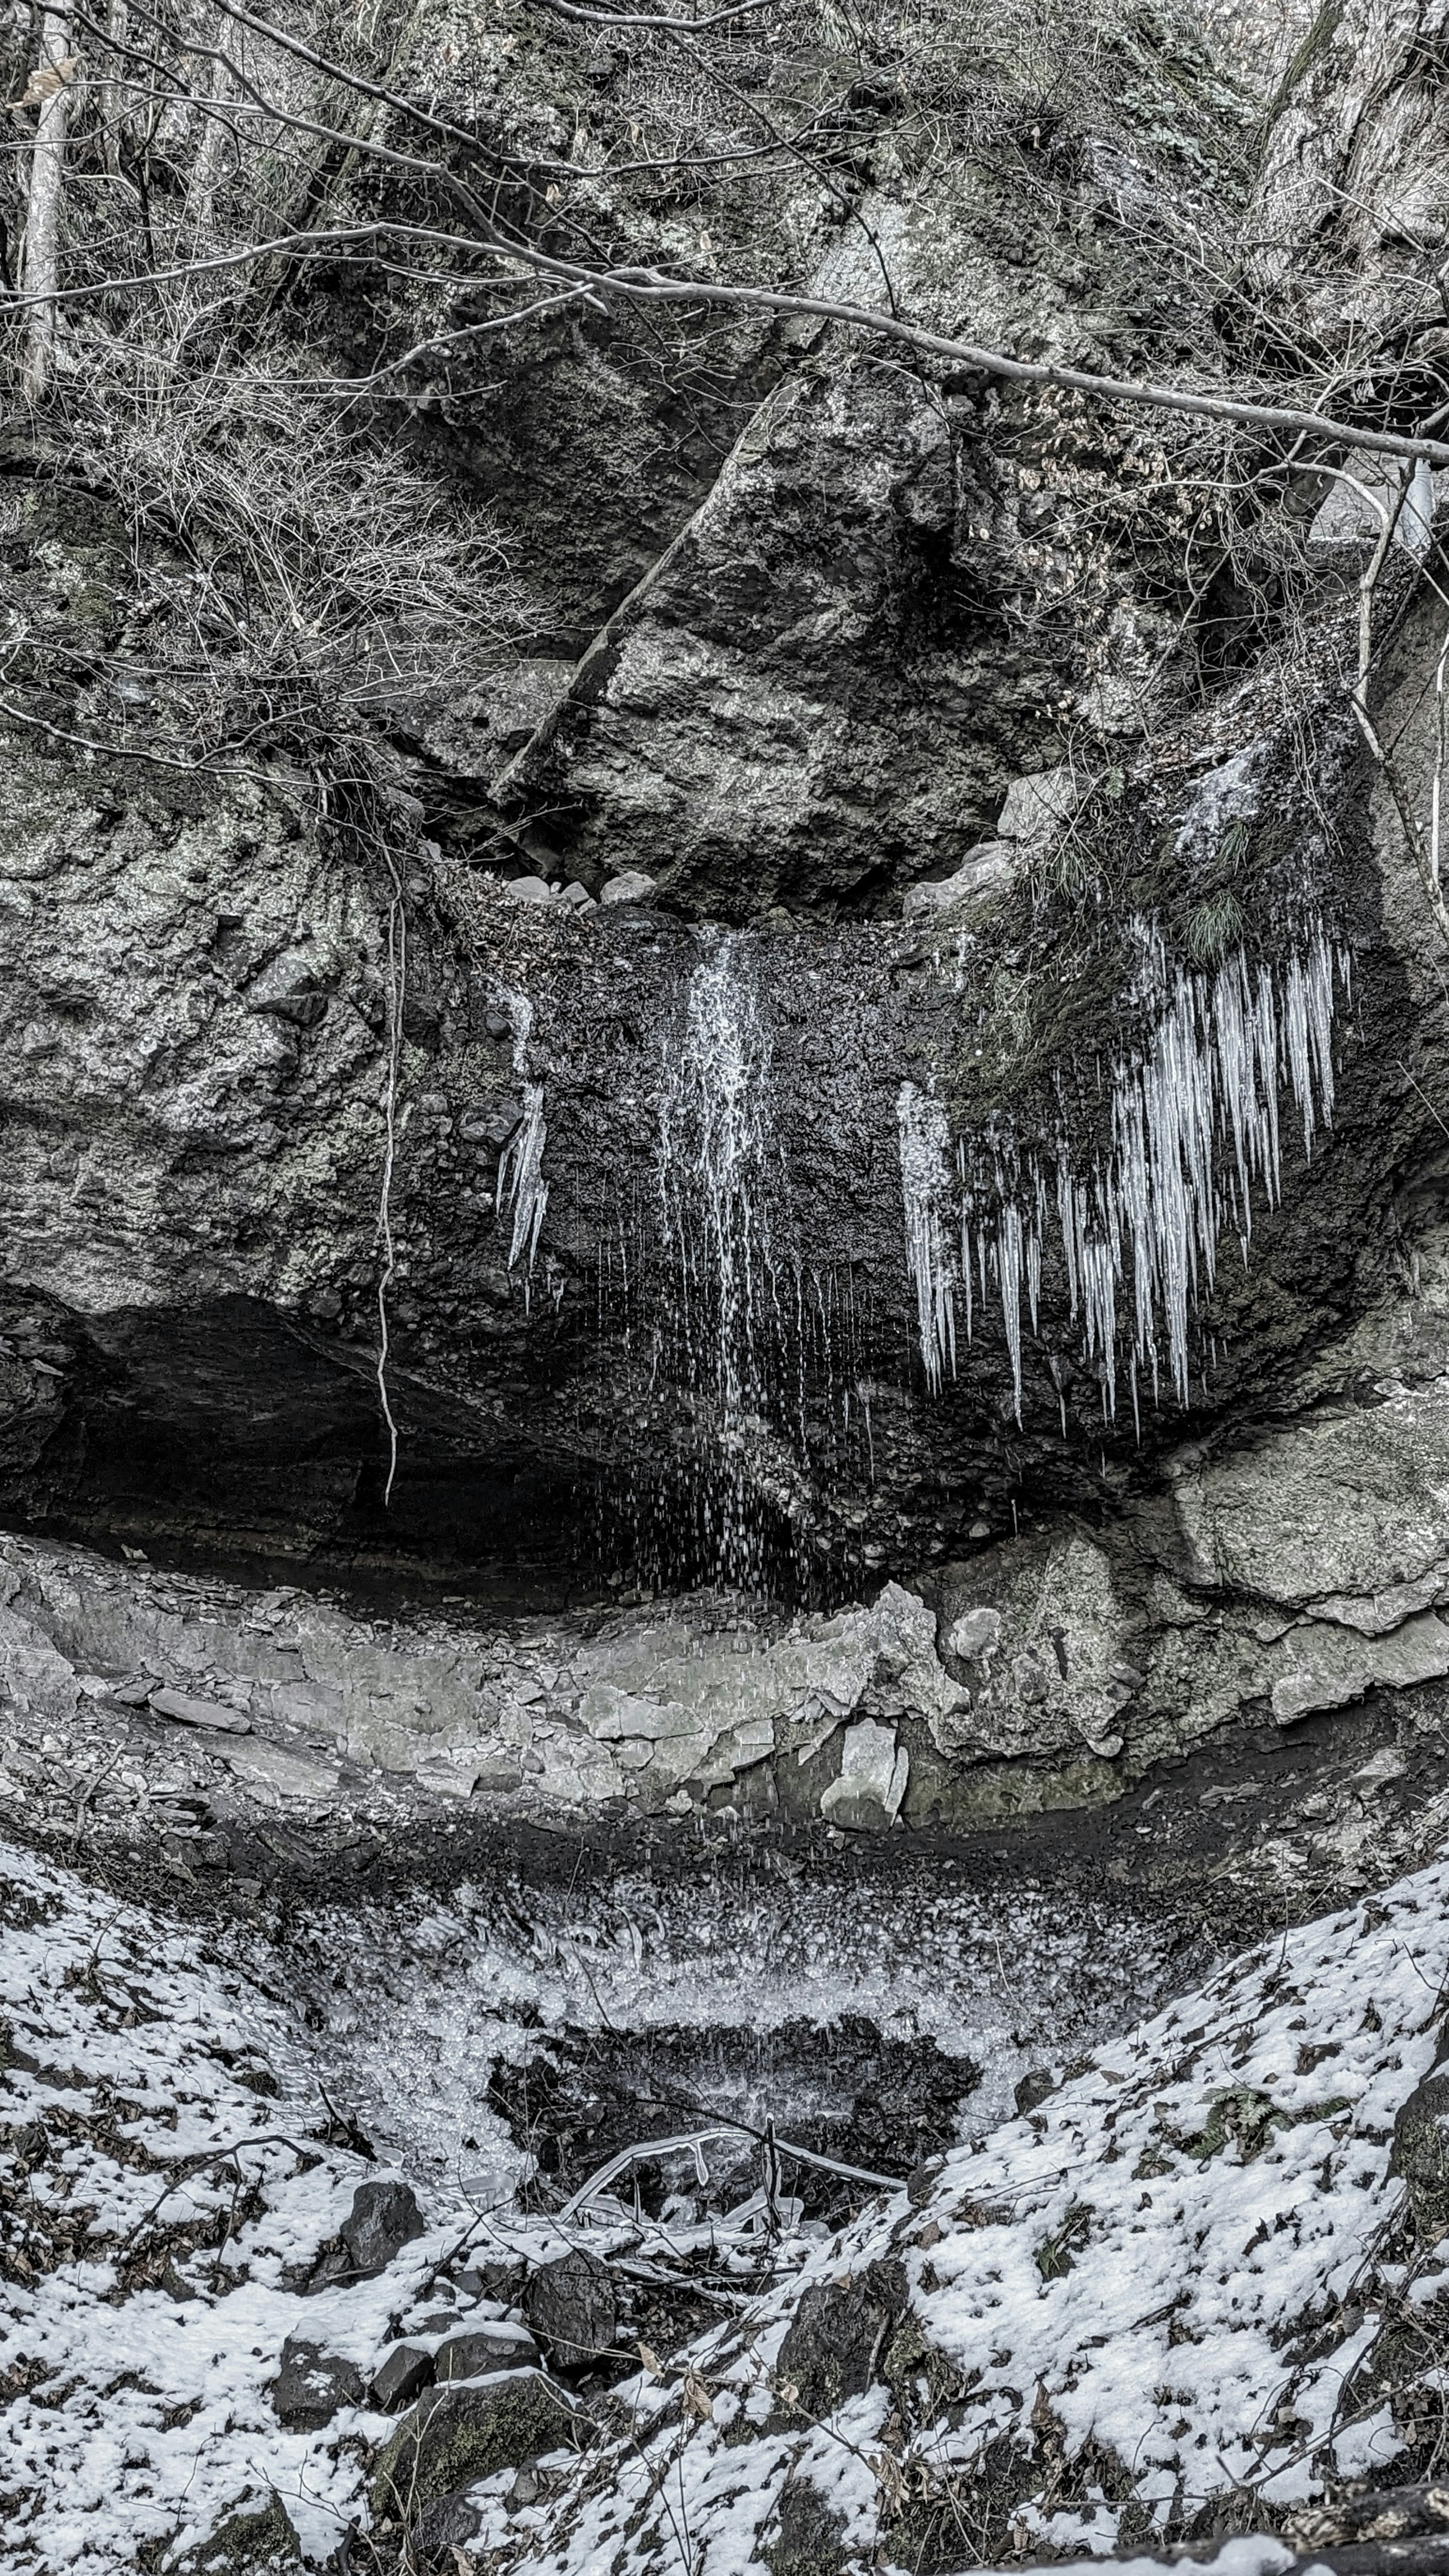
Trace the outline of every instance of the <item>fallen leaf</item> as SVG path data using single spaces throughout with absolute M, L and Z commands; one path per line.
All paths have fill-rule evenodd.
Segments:
M 19 107 L 43 104 L 62 88 L 71 85 L 80 58 L 72 56 L 55 63 L 42 64 L 31 73 L 26 90 L 19 99 L 11 104 Z

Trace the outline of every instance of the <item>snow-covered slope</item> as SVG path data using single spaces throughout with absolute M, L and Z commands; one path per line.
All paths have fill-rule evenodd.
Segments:
M 523 2532 L 496 2515 L 488 2537 L 510 2568 L 594 2574 L 671 2561 L 686 2532 L 701 2576 L 794 2565 L 826 2528 L 850 2566 L 971 2566 L 996 2555 L 1111 2548 L 1157 2532 L 1265 2520 L 1325 2492 L 1325 2478 L 1374 2476 L 1403 2448 L 1373 2369 L 1351 2384 L 1389 2305 L 1427 2308 L 1438 2270 L 1383 2230 L 1400 2197 L 1388 2170 L 1394 2114 L 1433 2059 L 1445 1954 L 1449 1869 L 1439 1865 L 1354 1911 L 1276 1938 L 1097 2058 L 1090 2071 L 916 2188 L 823 2249 L 803 2276 L 694 2349 L 686 2376 L 638 2379 L 605 2476 L 597 2459 Z M 859 2352 L 877 2319 L 872 2380 L 824 2415 L 807 2398 L 829 2381 L 831 2353 Z
M 1448 1862 L 1328 1921 L 1280 1934 L 1112 2046 L 1045 2101 L 825 2238 L 785 2219 L 784 2263 L 762 2293 L 724 2230 L 712 2280 L 724 2322 L 678 2353 L 584 2398 L 579 2454 L 557 2447 L 521 2477 L 519 2455 L 472 2487 L 456 2542 L 494 2576 L 616 2576 L 688 2565 L 691 2576 L 793 2575 L 806 2566 L 943 2569 L 1044 2552 L 1097 2551 L 1161 2534 L 1280 2523 L 1348 2479 L 1381 2476 L 1421 2434 L 1438 2368 L 1438 2250 L 1415 2249 L 1389 2165 L 1394 2116 L 1434 2060 L 1449 1917 Z M 398 2559 L 403 2529 L 373 2525 L 369 2482 L 396 2421 L 359 2392 L 399 2334 L 430 2350 L 453 2324 L 503 2313 L 470 2266 L 481 2242 L 522 2268 L 574 2244 L 607 2265 L 668 2252 L 668 2235 L 601 2190 L 562 2225 L 482 2212 L 435 2186 L 432 2218 L 371 2277 L 328 2281 L 325 2258 L 371 2168 L 345 2146 L 301 2064 L 302 2026 L 230 1942 L 118 1902 L 57 1865 L 11 1850 L 0 1868 L 5 2046 L 0 2082 L 0 2479 L 8 2564 L 29 2571 L 176 2567 L 240 2507 L 320 2564 L 356 2529 L 385 2567 Z M 279 2421 L 274 2392 L 287 2338 L 307 2338 L 357 2373 L 353 2394 L 314 2430 Z
M 275 2492 L 309 2553 L 329 2557 L 356 2508 L 367 2444 L 391 2429 L 384 2417 L 350 2411 L 321 2433 L 284 2430 L 268 2397 L 285 2338 L 299 2327 L 369 2365 L 461 2234 L 456 2222 L 416 2238 L 380 2278 L 307 2298 L 300 2287 L 370 2169 L 358 2156 L 326 2144 L 323 2106 L 272 2095 L 270 2057 L 285 2057 L 289 2018 L 202 1936 L 126 1905 L 13 1847 L 0 1852 L 0 2037 L 0 2511 L 8 2569 L 98 2571 L 129 2567 L 148 2545 L 164 2566 L 239 2506 L 264 2507 Z

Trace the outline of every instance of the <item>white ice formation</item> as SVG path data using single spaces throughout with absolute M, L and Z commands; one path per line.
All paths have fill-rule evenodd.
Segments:
M 513 1216 L 508 1266 L 513 1269 L 526 1252 L 527 1270 L 531 1273 L 548 1198 L 548 1184 L 542 1179 L 541 1166 L 547 1134 L 542 1083 L 525 1083 L 523 1115 L 499 1158 L 496 1203 L 500 1213 Z
M 523 1112 L 500 1157 L 494 1202 L 498 1215 L 512 1219 L 508 1266 L 512 1270 L 526 1254 L 525 1282 L 531 1277 L 549 1194 L 548 1185 L 542 1176 L 542 1161 L 547 1138 L 543 1084 L 528 1079 L 528 1051 L 533 1025 L 533 1005 L 526 996 L 508 990 L 498 996 L 511 1026 L 513 1067 L 522 1084 Z
M 956 1371 L 955 1316 L 949 1229 L 953 1228 L 955 1193 L 948 1122 L 940 1102 L 908 1080 L 901 1085 L 898 1097 L 899 1143 L 908 1266 L 916 1294 L 920 1351 L 931 1393 L 938 1393 L 945 1374 Z
M 1140 1372 L 1159 1390 L 1162 1344 L 1178 1402 L 1188 1398 L 1190 1317 L 1195 1301 L 1213 1287 L 1219 1238 L 1231 1226 L 1247 1255 L 1255 1189 L 1271 1207 L 1281 1191 L 1280 1093 L 1292 1093 L 1309 1158 L 1318 1132 L 1331 1124 L 1334 1105 L 1332 1034 L 1337 984 L 1349 990 L 1350 961 L 1315 920 L 1280 964 L 1252 963 L 1240 946 L 1214 975 L 1169 968 L 1159 938 L 1141 924 L 1138 999 L 1161 1002 L 1147 1046 L 1119 1057 L 1105 1077 L 1105 1143 L 1088 1168 L 1080 1166 L 1065 1134 L 1026 1147 L 1001 1130 L 956 1146 L 956 1190 L 950 1190 L 944 1113 L 908 1083 L 900 1088 L 899 1109 L 907 1260 L 916 1293 L 923 1367 L 933 1392 L 955 1367 L 955 1297 L 964 1297 L 966 1338 L 971 1339 L 974 1284 L 984 1303 L 993 1287 L 1001 1303 L 1020 1421 L 1022 1313 L 1038 1326 L 1043 1250 L 1053 1209 L 1064 1259 L 1071 1316 L 1101 1383 L 1104 1419 L 1117 1410 L 1119 1319 L 1130 1295 L 1133 1316 L 1127 1364 L 1135 1410 Z

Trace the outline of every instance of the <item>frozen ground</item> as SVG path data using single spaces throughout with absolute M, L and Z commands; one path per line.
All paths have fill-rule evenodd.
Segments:
M 1443 2385 L 1434 2325 L 1446 2267 L 1442 2252 L 1414 2253 L 1400 2230 L 1388 2158 L 1395 2114 L 1434 2057 L 1441 2011 L 1449 1873 L 1441 1864 L 1358 1910 L 1273 1940 L 1110 2047 L 1039 2109 L 951 2156 L 929 2191 L 877 2206 L 787 2283 L 691 2350 L 683 2373 L 645 2374 L 616 2397 L 630 2412 L 606 2458 L 588 2461 L 549 2503 L 509 2518 L 494 2500 L 483 2533 L 495 2567 L 581 2576 L 667 2562 L 688 2532 L 697 2576 L 745 2576 L 807 2497 L 848 2567 L 981 2563 L 1211 2529 L 1216 2508 L 1244 2521 L 1307 2506 L 1348 2479 L 1384 2479 L 1405 2453 L 1405 2427 Z M 861 2312 L 881 2318 L 870 2379 L 827 2408 L 818 2400 Z
M 402 2335 L 427 2355 L 458 2320 L 501 2315 L 531 2266 L 583 2246 L 638 2300 L 668 2303 L 668 2281 L 696 2283 L 718 2322 L 675 2348 L 623 2298 L 613 2366 L 582 2385 L 579 2450 L 490 2473 L 460 2503 L 465 2566 L 590 2576 L 605 2568 L 748 2576 L 805 2512 L 821 2514 L 842 2567 L 962 2563 L 1041 2547 L 1097 2549 L 1251 2512 L 1270 2521 L 1403 2453 L 1406 2400 L 1373 2358 L 1408 2317 L 1433 2359 L 1440 2258 L 1411 2248 L 1388 2167 L 1393 2116 L 1435 2055 L 1449 1900 L 1449 1865 L 1435 1866 L 1346 1914 L 1277 1936 L 1147 2021 L 1131 2013 L 1134 1958 L 1121 1925 L 1030 1906 L 1016 1924 L 970 1897 L 853 1920 L 824 1892 L 731 1920 L 707 1882 L 668 1920 L 641 1877 L 569 1912 L 562 1890 L 514 1920 L 476 1890 L 406 1917 L 354 1909 L 288 1927 L 301 1982 L 289 1992 L 264 1934 L 182 1927 L 14 1847 L 4 1857 L 0 2504 L 16 2569 L 176 2567 L 239 2508 L 256 2564 L 276 2497 L 305 2556 L 325 2564 L 354 2529 L 378 2564 L 395 2562 L 403 2533 L 374 2520 L 368 2479 L 394 2424 L 363 2385 Z M 864 2006 L 988 2053 L 1029 1986 L 1038 1996 L 1030 2040 L 1090 2060 L 1028 2115 L 974 2137 L 906 2192 L 876 2193 L 843 2232 L 803 2222 L 787 2193 L 716 2228 L 648 2220 L 621 2179 L 562 2220 L 524 2219 L 511 2200 L 518 2150 L 475 2124 L 482 2063 L 529 2009 L 577 2023 L 583 1986 L 610 2020 Z M 385 2107 L 426 2222 L 373 2279 L 317 2281 L 369 2164 L 339 2140 L 348 2082 L 367 2129 Z M 354 2395 L 314 2428 L 279 2423 L 273 2395 L 284 2344 L 300 2334 L 355 2370 Z M 879 2316 L 860 2386 L 842 2316 Z
M 434 1904 L 338 1907 L 291 1917 L 288 1966 L 309 2004 L 304 2063 L 321 2066 L 330 2089 L 354 2103 L 371 2136 L 423 2172 L 497 2193 L 517 2162 L 481 2104 L 494 2060 L 515 2058 L 549 2029 L 632 2031 L 673 2027 L 768 2030 L 801 2018 L 826 2023 L 861 2014 L 892 2038 L 926 2037 L 982 2069 L 965 2109 L 966 2134 L 979 2135 L 1011 2112 L 1015 2083 L 1031 2068 L 1062 2068 L 1174 1990 L 1212 1958 L 1206 1935 L 1185 1941 L 1180 1917 L 1140 1918 L 1099 1898 L 977 1886 L 953 1860 L 896 1870 L 832 1870 L 825 1855 L 806 1866 L 778 1855 L 702 1857 L 697 1870 L 626 1868 L 597 1886 L 492 1878 Z M 790 2105 L 774 2106 L 783 2130 Z

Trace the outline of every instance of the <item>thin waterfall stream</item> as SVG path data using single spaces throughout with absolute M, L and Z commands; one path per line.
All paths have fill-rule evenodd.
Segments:
M 661 1103 L 659 1133 L 659 1202 L 667 1282 L 657 1365 L 668 1365 L 693 1393 L 706 1419 L 709 1460 L 698 1496 L 703 1535 L 724 1579 L 754 1586 L 763 1575 L 762 1531 L 748 1443 L 769 1424 L 779 1312 L 770 1224 L 772 1146 L 768 1123 L 769 1040 L 738 938 L 714 933 L 687 986 L 682 1043 Z
M 797 1244 L 791 1170 L 774 1110 L 775 1056 L 769 997 L 759 973 L 759 942 L 748 934 L 713 928 L 695 934 L 701 947 L 666 1035 L 658 1096 L 652 1229 L 620 1267 L 645 1284 L 634 1306 L 647 1316 L 649 1400 L 683 1397 L 689 1435 L 635 1496 L 638 1534 L 671 1579 L 687 1563 L 693 1578 L 759 1593 L 797 1594 L 818 1578 L 814 1525 L 820 1494 L 842 1470 L 857 1478 L 869 1475 L 869 1394 L 861 1389 L 860 1327 L 852 1261 L 806 1263 Z

